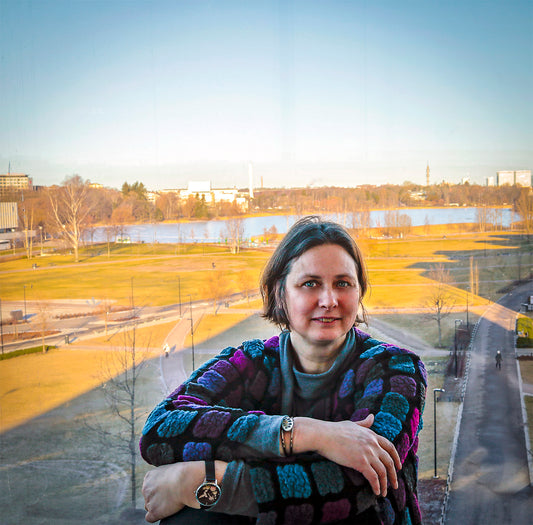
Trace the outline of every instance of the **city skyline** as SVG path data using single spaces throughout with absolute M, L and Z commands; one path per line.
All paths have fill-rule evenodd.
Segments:
M 533 43 L 531 36 L 533 5 L 529 2 L 468 1 L 460 5 L 435 2 L 354 2 L 134 1 L 28 1 L 0 0 L 0 111 L 4 124 L 0 130 L 0 172 L 28 173 L 38 185 L 56 184 L 73 174 L 114 188 L 139 179 L 151 190 L 186 186 L 189 180 L 211 180 L 216 187 L 247 187 L 251 161 L 255 187 L 327 185 L 400 184 L 407 180 L 424 185 L 429 162 L 432 184 L 444 180 L 457 183 L 466 176 L 479 185 L 499 171 L 533 168 Z

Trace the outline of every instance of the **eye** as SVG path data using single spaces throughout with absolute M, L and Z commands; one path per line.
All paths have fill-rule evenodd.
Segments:
M 317 286 L 318 282 L 314 280 L 310 280 L 303 283 L 303 287 L 305 287 L 312 288 Z
M 341 288 L 345 288 L 351 286 L 351 285 L 348 281 L 342 280 L 337 282 L 337 287 Z

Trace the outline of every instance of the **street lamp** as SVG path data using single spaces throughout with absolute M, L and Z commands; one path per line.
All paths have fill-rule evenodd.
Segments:
M 455 322 L 454 343 L 454 358 L 455 378 L 459 377 L 458 376 L 458 366 L 457 349 L 458 351 L 457 328 L 459 322 L 459 325 L 462 321 L 460 319 L 456 319 Z
M 445 393 L 445 390 L 440 388 L 433 389 L 434 397 L 434 423 L 433 421 L 434 427 L 434 478 L 438 478 L 437 469 L 437 431 L 436 410 L 436 404 L 437 402 L 436 397 L 436 393 L 439 392 Z
M 178 276 L 178 285 L 179 303 L 179 314 L 180 318 L 182 317 L 182 313 L 181 288 L 181 282 L 179 274 Z
M 192 366 L 193 372 L 195 368 L 194 349 L 194 329 L 192 311 L 192 303 L 191 296 L 190 294 L 189 299 L 190 314 L 191 332 L 191 339 L 192 359 Z
M 25 284 L 23 285 L 24 295 L 24 321 L 26 321 L 26 288 L 27 285 Z

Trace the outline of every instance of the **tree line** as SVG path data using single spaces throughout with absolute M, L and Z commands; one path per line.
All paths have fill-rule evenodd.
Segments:
M 97 225 L 110 226 L 109 234 L 115 238 L 125 225 L 135 223 L 153 223 L 168 220 L 206 219 L 243 216 L 244 211 L 234 202 L 207 202 L 204 195 L 192 195 L 182 201 L 177 194 L 168 192 L 160 194 L 154 201 L 148 199 L 148 191 L 142 182 L 124 183 L 121 190 L 93 186 L 77 174 L 64 179 L 62 184 L 43 188 L 38 191 L 30 191 L 6 193 L 1 196 L 2 201 L 18 202 L 20 228 L 25 234 L 24 244 L 30 258 L 33 244 L 28 232 L 35 231 L 37 243 L 40 236 L 52 236 L 64 238 L 77 257 L 77 251 L 83 235 Z M 409 233 L 411 226 L 409 218 L 400 209 L 407 207 L 449 206 L 480 206 L 478 221 L 480 230 L 500 229 L 498 211 L 487 207 L 511 206 L 521 218 L 523 228 L 529 236 L 533 227 L 533 195 L 530 188 L 514 186 L 492 187 L 469 184 L 455 185 L 444 183 L 427 187 L 407 182 L 401 185 L 361 186 L 354 188 L 329 187 L 305 188 L 261 189 L 254 191 L 254 198 L 250 200 L 247 213 L 263 214 L 272 212 L 302 215 L 308 213 L 333 213 L 344 215 L 348 227 L 363 235 L 373 226 L 370 222 L 370 209 L 388 209 L 381 227 L 385 236 L 398 236 Z

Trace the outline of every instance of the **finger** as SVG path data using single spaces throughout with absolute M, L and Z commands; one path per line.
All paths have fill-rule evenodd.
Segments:
M 401 470 L 402 464 L 398 453 L 394 445 L 388 440 L 382 436 L 379 436 L 378 440 L 382 448 L 386 450 L 389 453 L 393 460 L 397 470 Z
M 381 459 L 386 469 L 388 478 L 390 484 L 394 489 L 398 489 L 398 484 L 397 473 L 395 468 L 395 464 L 393 458 L 384 450 Z
M 373 414 L 369 414 L 365 419 L 359 421 L 355 421 L 355 423 L 359 425 L 364 427 L 369 428 L 373 425 L 374 420 L 374 416 Z
M 379 483 L 378 490 L 380 491 L 377 494 L 385 497 L 387 493 L 387 487 L 388 483 L 387 470 L 383 462 L 378 458 L 374 464 L 372 465 L 376 473 Z

